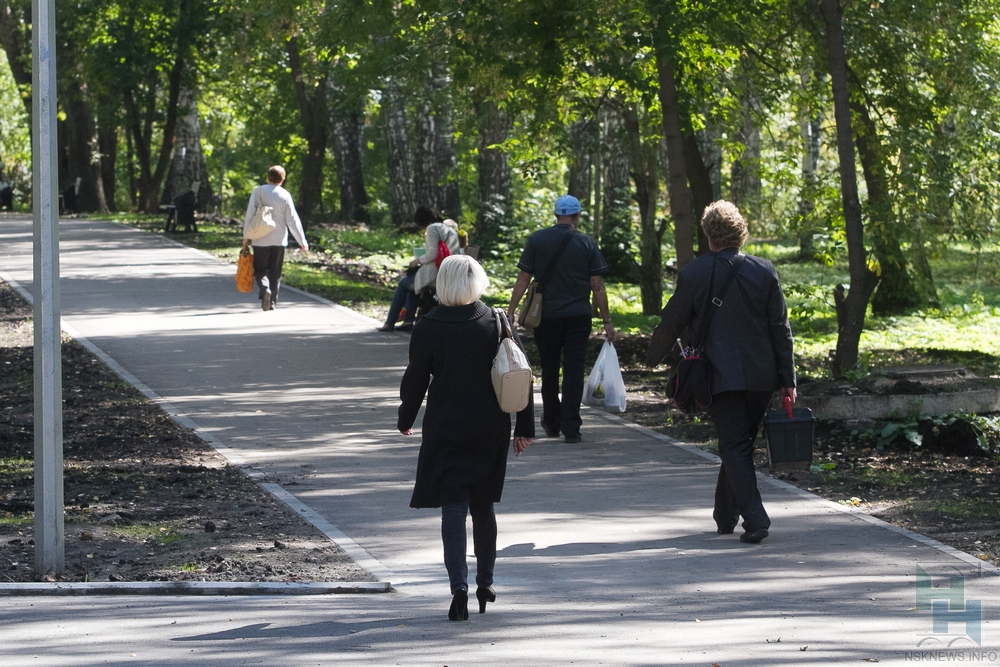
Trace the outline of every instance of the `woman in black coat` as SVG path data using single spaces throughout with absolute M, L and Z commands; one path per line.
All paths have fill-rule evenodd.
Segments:
M 474 548 L 477 564 L 476 580 L 480 614 L 485 612 L 486 603 L 494 601 L 493 573 L 496 556 L 497 525 L 492 504 L 501 500 L 511 433 L 511 416 L 500 409 L 491 379 L 492 362 L 498 348 L 498 332 L 493 310 L 479 300 L 489 281 L 480 264 L 465 255 L 454 255 L 443 260 L 437 276 L 437 295 L 441 305 L 420 318 L 413 331 L 409 349 L 409 363 L 401 382 L 397 428 L 409 436 L 426 392 L 427 404 L 422 426 L 423 436 L 418 461 L 415 486 L 410 504 L 413 508 L 441 507 L 444 557 L 453 596 L 448 618 L 452 620 L 467 620 L 468 583 L 466 515 L 472 515 Z M 515 456 L 524 451 L 534 438 L 533 398 L 525 409 L 517 413 L 513 444 Z

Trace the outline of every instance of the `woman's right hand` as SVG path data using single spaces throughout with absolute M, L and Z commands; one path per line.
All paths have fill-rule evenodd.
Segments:
M 513 445 L 515 456 L 519 456 L 532 442 L 532 438 L 528 437 L 519 436 L 515 436 L 513 440 Z

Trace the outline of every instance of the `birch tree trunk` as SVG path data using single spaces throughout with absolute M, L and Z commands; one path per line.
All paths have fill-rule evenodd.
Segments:
M 428 97 L 424 97 L 417 102 L 415 114 L 414 131 L 414 152 L 413 175 L 415 203 L 440 210 L 441 206 L 438 190 L 437 157 L 436 142 L 438 137 L 431 101 Z
M 607 101 L 601 108 L 603 131 L 602 137 L 603 169 L 603 197 L 601 229 L 602 241 L 601 250 L 610 269 L 611 277 L 627 281 L 636 281 L 639 277 L 638 266 L 631 249 L 633 237 L 631 213 L 631 188 L 628 157 L 623 149 L 627 142 L 626 128 L 621 105 L 618 101 Z
M 386 138 L 390 193 L 390 215 L 392 223 L 397 227 L 412 221 L 417 205 L 414 198 L 412 170 L 405 104 L 397 83 L 392 77 L 387 77 L 384 82 L 382 93 L 382 116 Z
M 439 60 L 432 63 L 432 89 L 435 93 L 435 154 L 439 208 L 442 215 L 460 221 L 462 214 L 454 141 L 454 130 L 450 92 L 451 78 L 445 65 Z
M 491 147 L 505 142 L 512 128 L 512 120 L 507 112 L 499 108 L 493 99 L 480 99 L 475 105 L 478 130 L 478 188 L 479 204 L 476 221 L 476 238 L 485 252 L 494 248 L 503 228 L 509 221 L 512 211 L 512 173 L 503 149 Z
M 761 191 L 760 162 L 761 134 L 752 114 L 754 101 L 748 97 L 742 101 L 743 113 L 743 121 L 735 139 L 745 147 L 740 155 L 732 162 L 730 179 L 731 187 L 730 199 L 740 210 L 745 220 L 751 225 L 759 219 Z
M 199 118 L 197 112 L 196 91 L 186 86 L 180 93 L 179 104 L 179 117 L 174 137 L 173 154 L 170 172 L 163 194 L 162 203 L 171 204 L 174 198 L 189 190 L 196 191 L 196 209 L 203 211 L 208 210 L 211 199 L 211 188 L 208 179 L 201 139 Z
M 352 103 L 345 100 L 339 100 L 331 106 L 331 124 L 334 157 L 337 173 L 340 196 L 339 218 L 344 221 L 369 221 L 370 217 L 367 209 L 368 199 L 365 189 L 361 148 L 363 140 L 364 119 L 363 100 L 357 100 Z
M 818 176 L 821 142 L 821 115 L 812 109 L 803 107 L 798 112 L 800 133 L 803 143 L 803 150 L 801 168 L 802 186 L 798 205 L 799 225 L 799 257 L 808 261 L 816 255 L 815 237 L 820 227 L 814 223 L 813 215 L 819 182 Z M 809 86 L 813 77 L 813 70 L 808 68 L 801 71 L 800 78 L 804 89 Z
M 832 371 L 835 376 L 842 377 L 846 371 L 856 367 L 859 354 L 860 337 L 863 330 L 868 302 L 878 282 L 877 276 L 868 268 L 860 203 L 858 195 L 847 71 L 847 64 L 842 23 L 842 12 L 839 0 L 820 0 L 820 7 L 825 25 L 826 39 L 835 113 L 842 198 L 849 263 L 850 289 L 841 284 L 836 286 L 834 293 L 838 326 L 838 336 Z

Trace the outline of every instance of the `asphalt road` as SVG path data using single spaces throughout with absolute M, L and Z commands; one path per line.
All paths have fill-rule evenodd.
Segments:
M 65 219 L 61 224 L 62 321 L 76 335 L 84 337 L 250 472 L 282 488 L 342 535 L 362 561 L 394 586 L 394 593 L 297 597 L 0 597 L 1 665 L 451 665 L 795 665 L 900 664 L 929 659 L 1000 664 L 998 571 L 974 559 L 779 483 L 764 481 L 761 490 L 773 524 L 770 538 L 757 547 L 715 533 L 710 509 L 717 465 L 712 458 L 594 410 L 585 410 L 582 444 L 540 438 L 519 458 L 511 457 L 503 502 L 498 505 L 499 559 L 496 570 L 497 604 L 463 624 L 445 620 L 450 597 L 442 560 L 437 513 L 407 507 L 420 440 L 394 431 L 398 384 L 406 359 L 406 335 L 375 333 L 376 322 L 305 294 L 284 291 L 279 309 L 261 313 L 254 296 L 235 292 L 234 267 L 155 235 L 107 223 Z M 31 290 L 31 219 L 0 215 L 0 277 Z M 920 571 L 929 573 L 932 587 L 917 593 Z M 951 608 L 924 609 L 934 600 L 950 600 Z

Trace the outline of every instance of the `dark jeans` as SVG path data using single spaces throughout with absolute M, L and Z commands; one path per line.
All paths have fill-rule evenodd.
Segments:
M 262 298 L 266 288 L 271 291 L 271 302 L 277 302 L 282 272 L 285 246 L 253 246 L 254 277 L 259 289 L 259 298 Z
M 404 318 L 404 323 L 413 323 L 416 317 L 417 299 L 414 290 L 414 276 L 404 276 L 399 282 L 396 288 L 389 310 L 386 322 L 386 326 L 393 326 L 399 318 L 400 311 L 405 307 L 406 312 Z
M 542 425 L 548 432 L 561 432 L 567 436 L 579 436 L 581 424 L 580 409 L 584 385 L 586 347 L 591 331 L 591 317 L 589 314 L 562 318 L 544 318 L 534 332 L 535 341 L 539 352 L 542 370 L 542 382 L 541 391 L 543 406 Z M 562 392 L 560 400 L 559 385 L 560 368 L 562 368 Z
M 733 391 L 715 395 L 709 412 L 716 426 L 721 464 L 715 494 L 715 504 L 713 516 L 719 528 L 726 529 L 734 528 L 742 515 L 744 530 L 751 531 L 770 528 L 770 520 L 763 506 L 757 483 L 753 459 L 754 444 L 773 392 L 755 392 Z
M 442 505 L 442 522 L 441 531 L 444 550 L 444 560 L 448 573 L 452 593 L 462 590 L 468 590 L 467 540 L 466 521 L 467 513 L 472 515 L 474 551 L 477 563 L 476 582 L 479 587 L 492 586 L 496 555 L 497 527 L 493 503 L 475 502 L 466 501 Z

